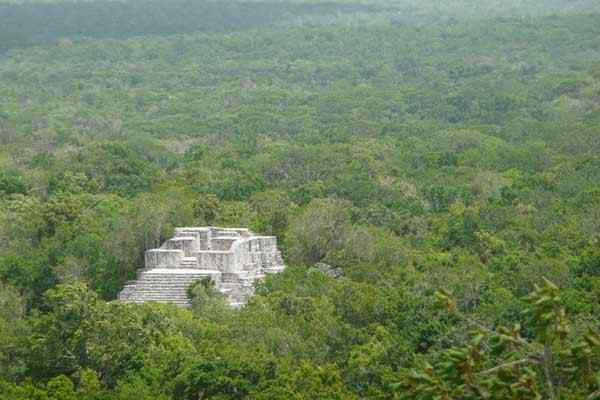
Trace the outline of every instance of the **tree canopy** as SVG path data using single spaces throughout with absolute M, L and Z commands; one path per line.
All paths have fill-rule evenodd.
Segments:
M 600 399 L 600 89 L 600 3 L 592 0 L 296 1 L 70 1 L 0 1 L 0 400 L 238 399 Z M 261 282 L 254 297 L 241 310 L 231 310 L 207 281 L 190 287 L 191 309 L 162 304 L 125 304 L 115 301 L 119 290 L 142 268 L 144 252 L 171 236 L 176 226 L 243 225 L 259 233 L 277 235 L 288 269 Z

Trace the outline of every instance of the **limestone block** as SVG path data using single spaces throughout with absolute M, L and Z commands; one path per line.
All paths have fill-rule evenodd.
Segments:
M 127 283 L 119 294 L 118 298 L 120 299 L 118 300 L 128 300 L 132 296 L 135 291 L 136 287 L 135 285 L 135 281 L 133 282 L 129 282 Z
M 267 252 L 271 252 L 277 249 L 277 242 L 275 237 L 271 236 L 262 236 L 257 238 L 260 244 L 260 251 Z
M 231 249 L 232 245 L 235 241 L 239 240 L 238 238 L 230 237 L 217 237 L 212 239 L 212 250 L 226 251 Z
M 185 254 L 183 250 L 159 249 L 153 249 L 145 252 L 145 266 L 147 269 L 154 268 L 178 268 L 180 265 Z
M 211 227 L 177 227 L 179 228 L 175 228 L 175 236 L 189 236 L 189 234 L 194 233 L 200 235 L 205 235 L 206 238 L 212 229 Z
M 250 264 L 246 264 L 243 269 L 253 274 L 254 275 L 261 274 L 262 272 L 262 266 L 258 263 L 252 263 Z
M 231 229 L 223 228 L 216 228 L 211 231 L 211 233 L 213 238 L 218 237 L 224 237 L 239 238 L 240 236 L 239 232 L 235 230 Z
M 235 272 L 234 252 L 210 250 L 212 251 L 201 251 L 197 252 L 197 256 L 199 264 L 204 268 L 211 269 L 216 269 L 222 272 Z
M 202 251 L 209 250 L 210 250 L 210 240 L 206 239 L 199 239 L 199 250 L 204 250 Z
M 245 228 L 240 228 L 236 229 L 238 233 L 239 233 L 241 237 L 245 238 L 247 237 L 251 237 L 253 234 L 249 229 Z
M 175 237 L 193 237 L 197 239 L 198 245 L 198 250 L 210 250 L 211 228 L 205 227 L 201 228 L 187 227 L 185 228 L 175 228 Z
M 197 238 L 192 236 L 178 236 L 180 237 L 175 237 L 165 242 L 164 248 L 171 250 L 180 250 L 184 251 L 185 257 L 192 257 L 196 252 L 200 250 L 199 242 Z
M 249 241 L 249 251 L 252 252 L 260 252 L 261 250 L 260 241 L 256 239 L 253 239 Z

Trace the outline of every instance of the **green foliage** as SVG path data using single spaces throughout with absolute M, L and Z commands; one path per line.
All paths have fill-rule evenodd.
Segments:
M 425 362 L 421 370 L 407 371 L 398 387 L 402 398 L 420 399 L 441 398 L 488 399 L 524 399 L 595 398 L 600 388 L 600 376 L 596 373 L 600 360 L 600 333 L 591 330 L 578 337 L 569 337 L 569 323 L 561 303 L 559 288 L 548 280 L 544 280 L 544 285 L 535 289 L 526 299 L 531 307 L 523 312 L 532 318 L 527 328 L 533 331 L 534 337 L 529 339 L 521 336 L 521 326 L 517 324 L 511 330 L 501 326 L 493 330 L 463 314 L 457 309 L 455 300 L 444 290 L 437 292 L 437 296 L 445 307 L 475 329 L 469 342 L 459 347 L 453 347 L 443 351 L 435 360 L 435 365 Z
M 564 1 L 550 0 L 420 1 L 411 0 L 230 2 L 129 0 L 123 2 L 6 0 L 0 4 L 0 386 L 0 399 L 398 399 L 578 399 L 599 397 L 600 251 L 600 141 L 599 2 L 592 0 Z M 288 268 L 284 273 L 266 277 L 247 306 L 233 311 L 206 281 L 190 288 L 191 309 L 159 304 L 122 304 L 112 300 L 143 264 L 144 252 L 171 236 L 174 227 L 196 225 L 246 226 L 262 234 L 277 235 Z
M 219 292 L 215 290 L 213 281 L 208 278 L 192 283 L 192 285 L 188 288 L 188 294 L 193 312 L 199 316 L 216 321 L 222 321 L 227 318 L 231 317 L 231 310 L 224 296 Z
M 29 189 L 29 186 L 26 180 L 21 174 L 16 171 L 8 171 L 0 170 L 0 196 L 5 196 L 15 194 L 26 194 Z
M 10 380 L 20 377 L 24 372 L 25 367 L 24 358 L 25 351 L 23 344 L 23 338 L 27 337 L 30 333 L 27 325 L 24 320 L 25 314 L 25 309 L 22 298 L 18 292 L 12 287 L 0 284 L 0 381 L 4 379 Z
M 287 238 L 288 242 L 292 244 L 289 250 L 290 257 L 297 263 L 315 263 L 326 259 L 343 245 L 344 237 L 351 228 L 350 222 L 352 204 L 348 201 L 330 199 L 314 199 L 306 208 L 303 214 L 297 217 L 291 224 Z

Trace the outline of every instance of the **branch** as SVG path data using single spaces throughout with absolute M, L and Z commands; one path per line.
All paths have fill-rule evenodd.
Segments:
M 555 394 L 554 385 L 552 381 L 552 377 L 550 368 L 551 358 L 551 351 L 547 342 L 544 347 L 544 356 L 543 360 L 544 370 L 544 374 L 546 379 L 546 383 L 548 387 L 548 391 L 549 399 L 553 400 L 557 398 Z
M 456 314 L 458 315 L 472 325 L 476 326 L 483 331 L 491 335 L 497 336 L 516 344 L 518 344 L 528 348 L 532 351 L 539 351 L 531 343 L 521 338 L 517 338 L 500 333 L 487 327 L 478 321 L 472 319 L 457 311 Z
M 520 365 L 530 363 L 530 362 L 534 363 L 538 363 L 538 361 L 532 358 L 524 358 L 522 359 L 502 364 L 492 368 L 477 373 L 477 375 L 488 375 L 496 372 L 502 369 L 509 368 Z
M 594 400 L 600 398 L 600 390 L 597 390 L 588 396 L 587 400 Z

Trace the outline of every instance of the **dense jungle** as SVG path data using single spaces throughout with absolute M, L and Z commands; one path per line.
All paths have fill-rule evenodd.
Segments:
M 593 0 L 166 0 L 0 1 L 0 400 L 303 400 L 368 399 L 463 400 L 600 399 L 600 2 Z M 265 279 L 245 307 L 233 310 L 208 283 L 190 287 L 191 308 L 156 303 L 132 304 L 115 301 L 120 290 L 144 265 L 144 252 L 172 236 L 175 226 L 243 226 L 277 238 L 288 269 Z

